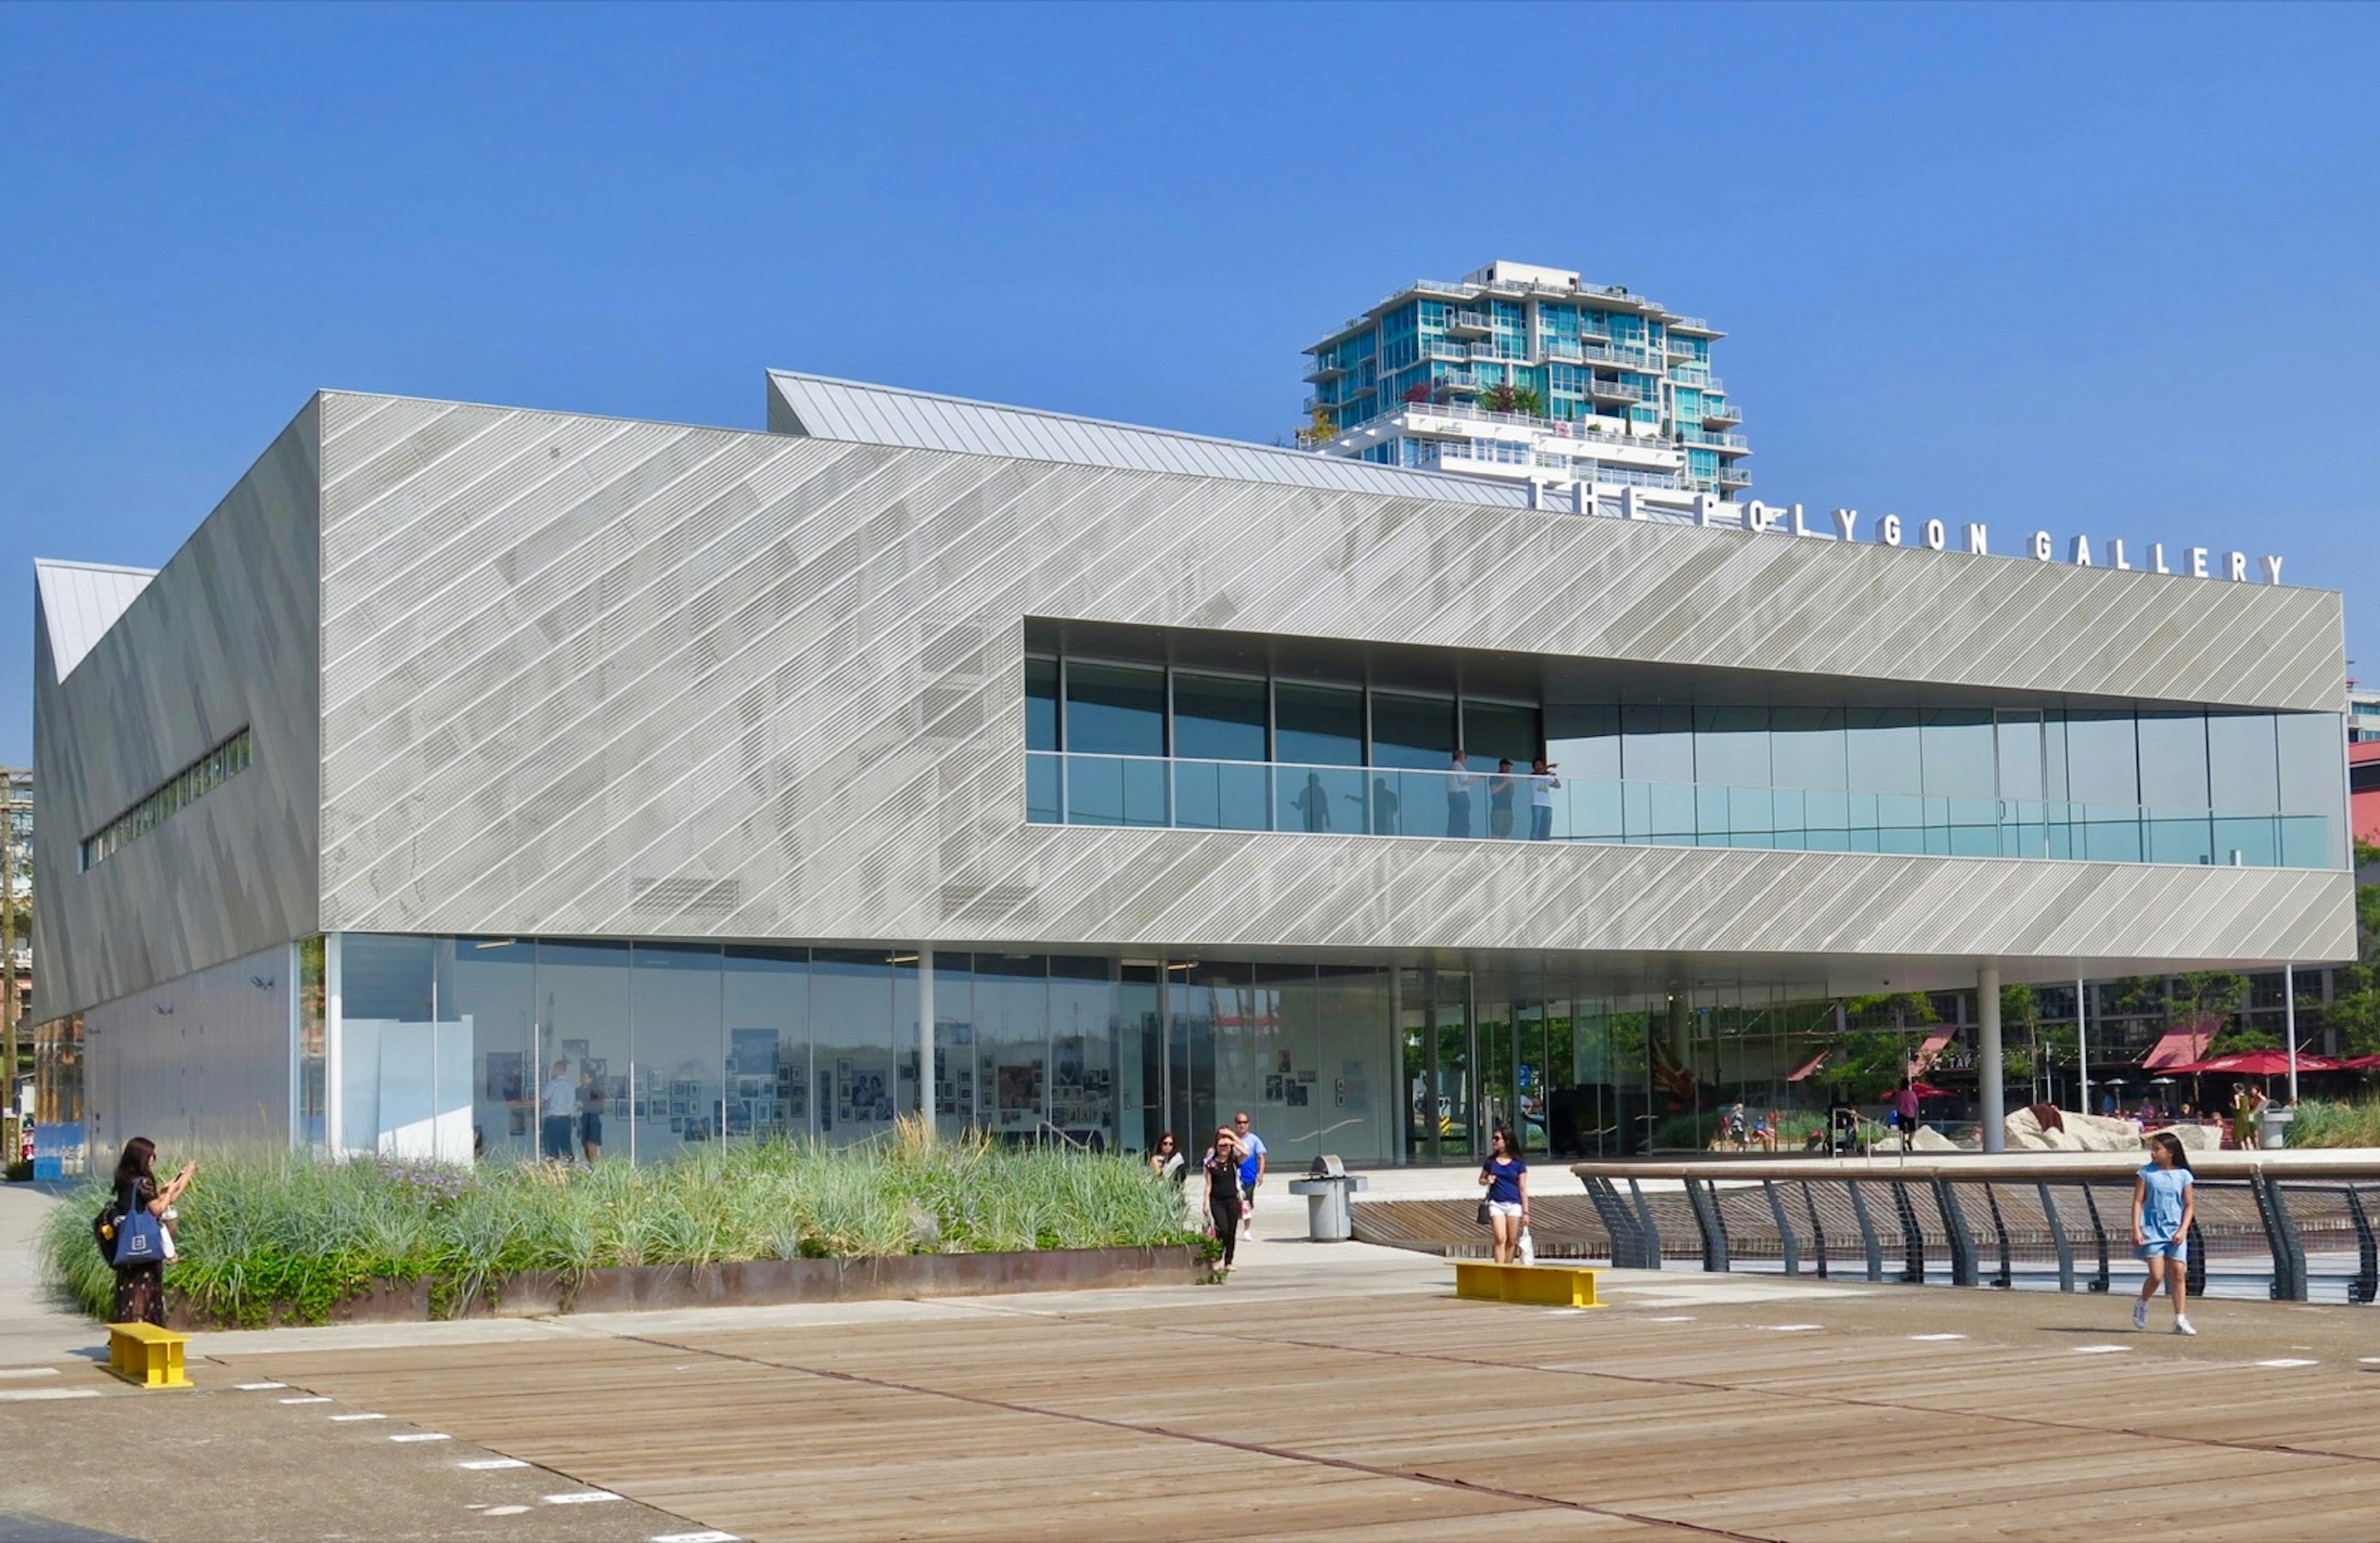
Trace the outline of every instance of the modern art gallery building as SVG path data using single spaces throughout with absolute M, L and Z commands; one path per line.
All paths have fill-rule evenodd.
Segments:
M 2280 582 L 2277 559 L 2038 532 L 2021 488 L 1969 523 L 1716 503 L 1657 511 L 1616 488 L 1536 508 L 1526 489 L 780 372 L 761 432 L 332 392 L 315 396 L 160 570 L 44 562 L 36 572 L 37 1043 L 44 1159 L 68 1168 L 131 1136 L 466 1157 L 535 1150 L 553 1110 L 601 1112 L 602 1150 L 648 1160 L 696 1141 L 868 1138 L 922 1105 L 942 1128 L 1134 1149 L 1248 1108 L 1278 1160 L 1459 1161 L 1493 1121 L 1563 1150 L 1629 1148 L 1717 1100 L 1791 1098 L 1850 995 L 1963 992 L 1983 1066 L 1997 1056 L 1998 985 L 2350 955 L 2340 599 Z

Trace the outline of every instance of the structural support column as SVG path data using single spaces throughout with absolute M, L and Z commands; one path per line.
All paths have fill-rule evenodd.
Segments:
M 1981 1105 L 1983 1151 L 1989 1153 L 2004 1152 L 2006 1145 L 2000 999 L 2000 972 L 1997 966 L 1983 966 L 1978 973 L 1978 999 L 1979 1042 L 1977 1063 Z
M 2079 1085 L 2078 1088 L 2079 1112 L 2087 1114 L 2095 1112 L 2091 1098 L 2087 1040 L 2087 999 L 2086 981 L 2078 978 L 2076 982 Z
M 2294 993 L 2294 966 L 2285 963 L 2283 970 L 2285 992 L 2285 1023 L 2288 1063 L 2289 1102 L 2293 1109 L 2299 1103 L 2299 1044 Z
M 929 1133 L 935 1129 L 935 1026 L 936 1022 L 934 954 L 930 942 L 918 944 L 917 1002 L 918 1005 L 918 1112 Z

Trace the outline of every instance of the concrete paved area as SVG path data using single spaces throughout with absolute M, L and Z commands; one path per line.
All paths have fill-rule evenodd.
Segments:
M 1451 1302 L 1443 1262 L 1403 1251 L 1303 1242 L 1303 1206 L 1270 1204 L 1226 1286 L 212 1334 L 193 1341 L 194 1392 L 135 1392 L 91 1364 L 100 1332 L 30 1296 L 26 1267 L 0 1279 L 0 1538 L 615 1538 L 1027 1536 L 1435 1537 L 1475 1529 L 1576 1538 L 1673 1534 L 1774 1538 L 2355 1536 L 2380 1530 L 2380 1318 L 2371 1309 L 2221 1301 L 2198 1306 L 2199 1339 L 2131 1330 L 2128 1298 L 1819 1282 L 1679 1271 L 1607 1273 L 1608 1312 L 1583 1313 Z M 0 1228 L 36 1226 L 40 1198 L 0 1190 Z M 118 1484 L 102 1456 L 129 1436 L 142 1450 L 140 1472 Z

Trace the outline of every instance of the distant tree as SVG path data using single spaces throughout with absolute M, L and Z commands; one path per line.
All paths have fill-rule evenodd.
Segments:
M 1507 388 L 1513 405 L 1510 410 L 1530 417 L 1544 417 L 1544 400 L 1534 387 L 1525 386 Z

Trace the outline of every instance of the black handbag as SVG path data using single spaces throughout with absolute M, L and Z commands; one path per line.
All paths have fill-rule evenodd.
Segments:
M 1490 1223 L 1491 1218 L 1488 1202 L 1483 1199 L 1478 1206 L 1475 1221 L 1481 1225 L 1487 1225 Z

